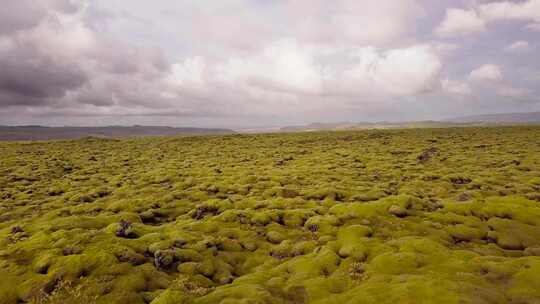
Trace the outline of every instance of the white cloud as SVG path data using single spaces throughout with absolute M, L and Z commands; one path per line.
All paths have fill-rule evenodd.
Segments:
M 329 106 L 329 102 L 336 107 L 345 105 L 352 99 L 360 99 L 373 98 L 378 100 L 395 96 L 410 96 L 435 90 L 439 82 L 439 75 L 442 64 L 432 48 L 425 45 L 382 51 L 372 47 L 350 49 L 337 47 L 323 50 L 303 46 L 293 39 L 277 41 L 257 54 L 247 57 L 232 57 L 226 61 L 209 64 L 207 59 L 195 58 L 173 65 L 173 73 L 168 80 L 176 87 L 176 95 L 181 96 L 189 92 L 201 98 L 220 100 L 221 104 L 230 104 L 236 100 L 242 100 L 243 104 L 239 106 L 246 112 L 266 107 L 266 112 L 283 111 L 283 105 L 291 111 L 303 111 L 313 108 Z M 338 57 L 341 61 L 327 60 Z
M 263 50 L 262 53 L 246 58 L 241 58 L 235 57 L 228 60 L 226 64 L 219 69 L 226 74 L 222 77 L 223 82 L 229 79 L 240 80 L 244 85 L 292 93 L 309 94 L 319 94 L 322 90 L 322 83 L 323 79 L 322 70 L 322 66 L 316 62 L 313 54 L 307 49 L 301 46 L 294 40 L 282 40 L 276 42 Z
M 484 31 L 488 23 L 493 22 L 507 20 L 515 20 L 530 21 L 535 22 L 526 26 L 527 29 L 534 30 L 538 29 L 537 23 L 540 22 L 540 0 L 529 0 L 525 1 L 517 2 L 504 1 L 487 3 L 473 6 L 472 8 L 467 10 L 452 8 L 446 10 L 446 16 L 442 23 L 435 29 L 435 33 L 440 36 L 453 36 L 474 34 Z
M 441 82 L 442 91 L 450 94 L 461 95 L 471 95 L 472 93 L 471 87 L 466 83 L 464 82 L 447 79 L 443 79 Z
M 505 1 L 503 2 L 496 2 L 484 4 L 479 6 L 478 9 L 480 16 L 487 21 L 508 20 L 525 20 L 540 21 L 540 0 L 526 0 L 528 1 L 516 2 Z
M 171 70 L 171 75 L 167 78 L 171 83 L 181 85 L 200 86 L 204 84 L 204 73 L 206 65 L 205 59 L 199 56 L 194 57 L 186 59 L 180 63 L 173 64 Z
M 540 22 L 536 22 L 534 23 L 530 23 L 525 26 L 525 29 L 528 30 L 538 32 L 540 32 Z
M 478 15 L 475 11 L 471 11 L 459 9 L 446 9 L 446 16 L 443 22 L 435 29 L 435 33 L 439 36 L 446 37 L 446 36 L 463 35 L 471 34 L 480 32 L 484 30 L 486 22 L 478 16 Z
M 399 1 L 389 0 L 380 0 L 376 2 L 369 1 L 347 0 L 332 1 L 322 0 L 298 0 L 296 1 L 285 1 L 286 5 L 280 8 L 288 18 L 278 18 L 290 26 L 286 28 L 300 40 L 322 43 L 347 43 L 364 44 L 385 43 L 397 38 L 401 35 L 412 29 L 412 25 L 416 19 L 424 14 L 423 10 L 416 0 L 403 0 Z
M 359 61 L 349 69 L 344 72 L 344 78 L 346 83 L 353 87 L 363 88 L 366 90 L 373 90 L 377 93 L 389 93 L 393 95 L 412 95 L 434 90 L 442 64 L 431 48 L 427 46 L 414 46 L 408 48 L 391 50 L 383 54 L 379 53 L 373 48 L 368 48 L 360 49 L 353 55 Z
M 469 78 L 471 81 L 480 82 L 497 82 L 503 80 L 503 74 L 499 66 L 492 64 L 485 64 L 474 70 L 470 72 Z
M 523 40 L 519 40 L 521 41 L 517 41 L 509 45 L 505 48 L 505 51 L 510 52 L 520 53 L 521 52 L 525 52 L 531 49 L 528 42 Z
M 531 90 L 523 88 L 518 88 L 510 86 L 504 85 L 497 89 L 497 94 L 504 97 L 520 99 L 518 98 L 525 98 L 529 96 L 532 92 Z

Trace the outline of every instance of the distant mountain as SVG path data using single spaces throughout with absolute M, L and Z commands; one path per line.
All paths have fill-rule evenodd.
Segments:
M 305 125 L 291 126 L 287 126 L 280 129 L 281 132 L 299 132 L 312 131 L 335 130 L 348 130 L 371 129 L 389 129 L 412 128 L 431 128 L 454 127 L 479 126 L 500 125 L 531 124 L 540 123 L 540 112 L 531 112 L 527 113 L 516 113 L 492 114 L 469 116 L 459 117 L 441 121 L 435 121 L 431 120 L 425 121 L 397 122 L 378 122 L 374 123 L 366 122 L 350 123 L 352 122 L 332 123 L 313 123 Z
M 189 128 L 183 128 L 155 126 L 117 126 L 95 127 L 55 127 L 33 126 L 0 126 L 0 140 L 8 140 L 12 141 L 23 140 L 39 140 L 62 139 L 75 139 L 88 136 L 112 138 L 119 138 L 143 136 L 162 136 L 185 135 L 199 135 L 222 134 L 230 134 L 235 133 L 233 130 L 225 129 Z
M 540 122 L 540 112 L 529 112 L 527 113 L 509 113 L 493 114 L 479 115 L 459 117 L 447 120 L 450 122 L 466 123 L 477 122 L 500 123 L 536 123 Z
M 366 124 L 371 125 L 368 123 L 351 123 L 347 122 L 337 123 L 321 123 L 317 122 L 306 125 L 290 126 L 282 127 L 280 131 L 290 132 L 299 131 L 322 130 L 339 130 L 355 128 L 359 127 Z
M 412 128 L 428 128 L 451 127 L 463 126 L 462 123 L 431 121 L 417 121 L 415 122 L 381 122 L 371 123 L 367 122 L 353 123 L 345 122 L 347 123 L 314 123 L 306 125 L 294 126 L 289 126 L 281 128 L 280 131 L 285 132 L 319 131 L 322 130 L 350 130 L 373 129 L 389 129 Z

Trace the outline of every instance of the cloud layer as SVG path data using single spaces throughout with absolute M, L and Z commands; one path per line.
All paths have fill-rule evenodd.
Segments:
M 482 100 L 493 92 L 501 98 L 536 104 L 534 82 L 529 74 L 537 73 L 536 66 L 529 64 L 527 71 L 515 69 L 516 63 L 534 55 L 535 45 L 528 36 L 539 35 L 535 31 L 540 21 L 540 1 L 494 2 L 462 7 L 430 6 L 421 1 L 343 1 L 303 0 L 270 2 L 253 0 L 213 1 L 122 1 L 19 0 L 10 2 L 0 16 L 0 124 L 44 123 L 49 124 L 100 124 L 121 123 L 180 124 L 235 126 L 275 123 L 295 123 L 315 120 L 420 119 L 436 116 L 454 116 L 456 98 L 477 104 L 470 106 L 480 112 L 485 104 Z M 499 47 L 506 57 L 472 55 L 470 37 L 498 30 L 492 25 L 504 20 L 515 22 L 510 30 L 519 29 L 519 35 Z M 429 17 L 437 12 L 443 19 L 433 20 Z M 501 103 L 502 110 L 510 103 Z

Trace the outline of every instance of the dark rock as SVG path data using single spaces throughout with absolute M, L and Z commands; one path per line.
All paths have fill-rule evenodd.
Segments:
M 315 231 L 316 233 L 319 229 L 319 228 L 317 224 L 311 224 L 308 226 L 308 230 L 314 233 Z
M 450 180 L 452 184 L 457 185 L 462 185 L 471 183 L 473 181 L 469 178 L 465 177 L 451 177 Z
M 126 262 L 131 264 L 135 266 L 144 264 L 146 262 L 146 258 L 144 255 L 131 251 L 126 250 L 117 256 L 118 260 L 121 262 Z
M 80 248 L 76 247 L 66 247 L 64 248 L 63 248 L 62 252 L 64 256 L 72 255 L 81 253 L 83 251 Z
M 133 237 L 134 233 L 133 232 L 133 228 L 131 223 L 125 220 L 121 220 L 116 231 L 116 236 L 125 238 L 129 238 Z
M 282 190 L 282 197 L 287 198 L 294 198 L 300 195 L 299 194 L 296 190 L 295 190 L 286 188 Z
M 13 228 L 12 226 L 11 233 L 12 234 L 21 233 L 25 231 L 19 226 L 14 226 Z
M 408 215 L 408 213 L 406 209 L 400 206 L 396 205 L 393 205 L 389 207 L 388 212 L 393 215 L 400 218 L 404 217 Z
M 461 193 L 457 198 L 458 201 L 462 202 L 467 201 L 471 199 L 471 195 L 467 193 Z
M 420 163 L 424 163 L 428 161 L 435 155 L 440 151 L 437 148 L 433 147 L 432 147 L 425 150 L 419 155 L 418 155 L 417 159 Z
M 192 213 L 192 218 L 195 219 L 199 220 L 203 218 L 207 215 L 214 215 L 218 214 L 218 210 L 219 211 L 217 207 L 213 206 L 201 205 L 203 206 L 198 206 L 193 214 Z
M 175 256 L 173 251 L 171 250 L 159 250 L 154 253 L 154 261 L 155 265 L 158 269 L 162 269 L 162 270 L 170 268 L 173 265 Z

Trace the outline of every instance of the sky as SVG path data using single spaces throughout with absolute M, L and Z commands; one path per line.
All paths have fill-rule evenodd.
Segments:
M 79 0 L 3 0 L 0 16 L 0 125 L 156 125 L 241 128 L 301 124 L 313 122 L 336 122 L 436 120 L 475 114 L 540 111 L 540 0 L 503 1 L 445 0 L 332 0 Z

